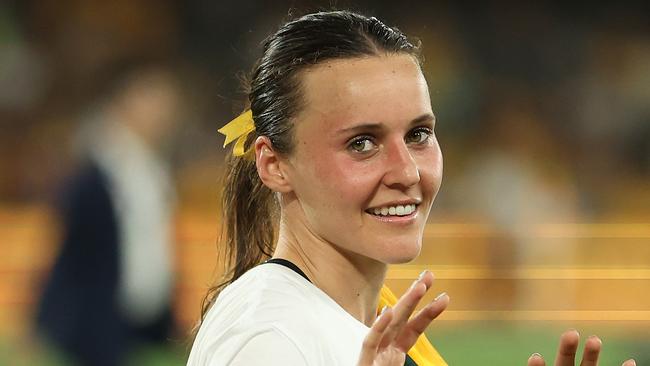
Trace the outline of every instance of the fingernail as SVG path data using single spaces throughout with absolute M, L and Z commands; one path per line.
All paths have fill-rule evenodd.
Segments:
M 443 292 L 436 296 L 435 300 L 434 298 L 434 301 L 438 301 L 439 300 L 443 297 L 447 295 L 447 293 L 445 292 Z
M 636 361 L 633 359 L 631 359 L 625 362 L 631 362 L 631 366 L 636 366 Z
M 428 270 L 423 270 L 420 274 L 418 278 L 418 281 L 422 279 Z
M 536 352 L 534 353 L 530 356 L 530 358 L 539 357 L 537 358 L 542 358 L 541 354 Z
M 590 335 L 587 339 L 589 341 L 593 343 L 594 342 L 599 345 L 602 346 L 602 341 L 599 336 L 594 335 Z

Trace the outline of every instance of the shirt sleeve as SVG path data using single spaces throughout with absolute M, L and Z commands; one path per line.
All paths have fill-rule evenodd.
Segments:
M 270 330 L 257 335 L 250 339 L 233 358 L 230 364 L 232 366 L 243 366 L 247 365 L 282 366 L 288 365 L 307 366 L 307 361 L 303 354 L 294 342 L 293 342 L 281 332 L 276 330 Z

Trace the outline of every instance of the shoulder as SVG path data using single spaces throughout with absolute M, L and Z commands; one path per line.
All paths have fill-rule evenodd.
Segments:
M 224 290 L 208 313 L 199 331 L 191 354 L 201 354 L 232 358 L 250 342 L 257 337 L 262 337 L 250 345 L 255 345 L 273 335 L 286 344 L 294 346 L 307 360 L 309 365 L 346 364 L 348 360 L 356 360 L 362 341 L 367 329 L 353 318 L 316 287 L 291 270 L 275 264 L 260 265 L 251 270 Z M 338 362 L 342 357 L 346 362 Z
M 92 214 L 98 211 L 103 212 L 113 209 L 110 200 L 110 193 L 109 184 L 105 174 L 93 160 L 87 160 L 81 164 L 75 174 L 69 177 L 60 189 L 60 193 L 57 202 L 57 207 L 63 214 L 70 214 L 81 210 L 85 214 Z
M 302 278 L 291 270 L 281 266 L 272 264 L 258 266 L 250 270 L 222 291 L 209 313 L 222 318 L 228 315 L 237 315 L 229 313 L 232 310 L 239 314 L 245 313 L 257 322 L 265 320 L 271 320 L 286 317 L 287 311 L 278 311 L 280 307 L 284 310 L 294 308 L 303 309 L 307 306 L 314 305 L 319 299 L 314 296 L 313 285 Z
M 289 269 L 278 265 L 269 264 L 258 266 L 250 270 L 237 280 L 223 290 L 208 313 L 202 328 L 213 329 L 217 324 L 220 329 L 250 329 L 271 326 L 281 326 L 289 334 L 289 330 L 295 326 L 302 329 L 309 326 L 315 318 L 310 310 L 317 306 L 320 300 L 314 293 L 313 285 Z
M 213 353 L 207 365 L 221 365 L 225 364 L 234 365 L 266 365 L 271 366 L 278 365 L 309 365 L 308 359 L 304 353 L 308 351 L 303 349 L 293 340 L 277 329 L 269 329 L 253 336 L 246 340 L 241 347 L 229 360 L 224 358 L 218 353 Z
M 205 365 L 208 360 L 219 356 L 220 364 L 226 364 L 245 349 L 266 349 L 267 344 L 281 349 L 296 348 L 302 354 L 311 354 L 304 349 L 309 346 L 304 340 L 302 334 L 314 328 L 313 318 L 309 310 L 312 306 L 313 300 L 309 295 L 308 282 L 281 266 L 268 264 L 256 267 L 250 270 L 222 291 L 215 303 L 207 313 L 198 333 L 191 351 L 190 361 L 201 359 L 199 363 L 189 363 L 193 365 Z

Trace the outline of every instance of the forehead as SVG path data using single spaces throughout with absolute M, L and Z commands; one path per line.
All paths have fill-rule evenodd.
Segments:
M 429 96 L 426 81 L 415 59 L 409 55 L 384 55 L 350 59 L 342 59 L 325 62 L 307 70 L 300 76 L 303 90 L 304 104 L 299 125 L 309 121 L 328 124 L 326 130 L 330 131 L 335 127 L 357 122 L 373 122 L 406 121 L 431 111 Z

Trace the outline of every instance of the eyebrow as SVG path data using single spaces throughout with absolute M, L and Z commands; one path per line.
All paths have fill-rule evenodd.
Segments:
M 350 132 L 372 130 L 380 130 L 384 128 L 384 124 L 380 122 L 371 122 L 369 123 L 364 123 L 345 128 L 338 131 L 337 132 L 338 135 L 350 133 Z M 424 122 L 431 121 L 434 126 L 436 121 L 435 115 L 430 113 L 426 113 L 412 120 L 408 125 L 411 126 L 419 124 Z

